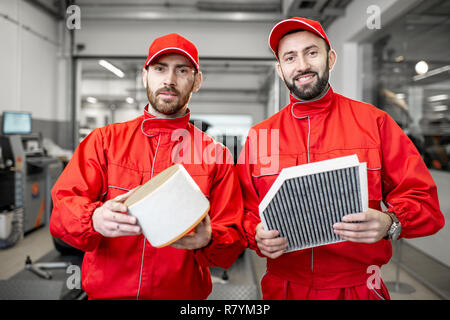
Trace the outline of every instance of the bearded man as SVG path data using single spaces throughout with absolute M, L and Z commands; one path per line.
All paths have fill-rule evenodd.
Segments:
M 290 103 L 277 113 L 252 128 L 237 165 L 244 198 L 244 228 L 250 248 L 254 249 L 261 256 L 267 258 L 267 270 L 261 282 L 263 299 L 389 299 L 389 293 L 380 278 L 372 282 L 374 268 L 379 268 L 390 260 L 392 253 L 391 241 L 401 237 L 410 238 L 432 235 L 444 226 L 444 218 L 440 210 L 436 186 L 419 153 L 406 135 L 388 114 L 371 105 L 350 99 L 334 92 L 328 81 L 330 72 L 336 61 L 336 55 L 321 25 L 316 21 L 298 17 L 282 20 L 274 26 L 269 36 L 269 45 L 278 61 L 276 69 L 290 91 Z M 285 253 L 288 243 L 286 239 L 280 236 L 278 230 L 265 230 L 259 216 L 258 206 L 283 168 L 349 155 L 357 154 L 359 161 L 367 163 L 369 211 L 345 215 L 342 220 L 333 225 L 334 232 L 346 241 Z M 385 203 L 388 211 L 382 212 L 381 202 Z
M 198 91 L 203 81 L 199 66 L 198 52 L 194 44 L 180 35 L 173 33 L 155 39 L 149 49 L 149 53 L 142 72 L 143 83 L 147 93 L 149 103 L 144 109 L 143 115 L 131 121 L 116 123 L 96 129 L 79 144 L 71 160 L 52 189 L 53 209 L 50 225 L 52 235 L 85 252 L 82 267 L 82 286 L 90 299 L 206 299 L 212 289 L 211 277 L 208 267 L 215 266 L 229 268 L 247 245 L 242 228 L 243 200 L 230 151 L 189 123 L 190 114 L 188 103 L 192 93 Z M 136 218 L 127 214 L 127 208 L 124 202 L 136 187 L 143 184 L 175 163 L 181 163 L 193 178 L 210 203 L 210 210 L 203 221 L 190 233 L 168 246 L 160 248 L 152 247 L 143 234 Z M 206 148 L 213 150 L 224 157 L 212 157 L 204 158 Z M 190 150 L 190 155 L 177 156 L 181 150 Z

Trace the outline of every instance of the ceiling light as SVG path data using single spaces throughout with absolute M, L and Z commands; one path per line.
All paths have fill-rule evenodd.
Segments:
M 99 62 L 98 63 L 105 68 L 113 73 L 117 76 L 121 78 L 125 77 L 123 76 L 125 75 L 123 71 L 118 68 L 107 61 L 105 60 L 99 60 Z
M 420 75 L 425 74 L 428 70 L 428 65 L 424 60 L 420 61 L 415 65 L 415 69 L 416 73 Z
M 87 102 L 92 103 L 92 104 L 97 103 L 97 99 L 94 97 L 87 97 L 86 100 Z
M 436 95 L 428 97 L 428 101 L 431 102 L 433 102 L 446 100 L 450 97 L 446 94 L 439 94 L 441 95 Z
M 396 96 L 396 98 L 401 99 L 405 99 L 406 95 L 403 93 L 398 93 L 394 96 Z
M 127 103 L 130 104 L 134 103 L 134 99 L 131 97 L 127 97 L 126 100 Z
M 434 106 L 433 109 L 434 111 L 439 112 L 445 111 L 449 109 L 448 108 L 447 105 L 436 105 L 438 106 Z

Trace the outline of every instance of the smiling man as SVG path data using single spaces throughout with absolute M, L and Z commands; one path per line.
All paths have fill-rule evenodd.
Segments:
M 69 163 L 52 190 L 54 208 L 51 216 L 50 229 L 52 235 L 85 252 L 82 268 L 82 285 L 90 299 L 205 299 L 213 289 L 208 267 L 215 266 L 229 268 L 247 245 L 242 228 L 243 203 L 237 175 L 232 161 L 211 161 L 217 158 L 203 159 L 203 150 L 211 146 L 227 159 L 231 159 L 231 152 L 189 123 L 190 113 L 188 103 L 192 93 L 198 91 L 202 81 L 197 50 L 194 44 L 178 34 L 169 34 L 154 40 L 149 49 L 149 54 L 142 71 L 142 80 L 147 93 L 149 103 L 144 109 L 144 114 L 134 120 L 109 125 L 95 130 L 81 142 Z M 127 214 L 127 208 L 123 203 L 137 187 L 175 163 L 182 163 L 210 202 L 210 211 L 204 220 L 190 233 L 168 246 L 161 248 L 152 247 L 143 235 L 135 217 Z M 174 158 L 180 148 L 191 150 L 192 157 Z M 201 136 L 194 142 L 194 136 Z M 192 158 L 203 160 L 194 162 Z
M 278 61 L 276 69 L 290 91 L 290 103 L 279 112 L 252 128 L 237 165 L 244 197 L 244 228 L 250 247 L 267 260 L 267 270 L 261 282 L 263 299 L 389 299 L 389 294 L 381 279 L 371 282 L 373 267 L 380 267 L 388 262 L 392 255 L 391 241 L 400 237 L 411 238 L 432 235 L 444 226 L 444 218 L 439 207 L 436 185 L 413 144 L 389 115 L 371 105 L 347 98 L 334 92 L 329 83 L 329 74 L 336 61 L 336 54 L 320 24 L 316 21 L 296 17 L 279 22 L 272 30 L 269 37 L 269 45 Z M 344 216 L 342 221 L 334 225 L 334 232 L 347 241 L 286 253 L 287 240 L 279 236 L 278 230 L 265 230 L 260 222 L 258 206 L 283 168 L 344 156 L 356 154 L 360 162 L 367 162 L 369 193 L 369 211 Z M 384 213 L 379 202 L 384 202 L 388 209 Z M 279 137 L 278 144 L 273 144 L 275 137 Z

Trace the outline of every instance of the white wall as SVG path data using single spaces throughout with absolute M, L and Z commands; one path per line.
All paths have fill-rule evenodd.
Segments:
M 34 118 L 50 120 L 67 119 L 69 107 L 63 98 L 66 93 L 62 91 L 65 87 L 58 84 L 60 77 L 66 78 L 65 73 L 61 74 L 60 53 L 60 35 L 58 31 L 58 23 L 47 15 L 24 1 L 0 0 L 0 35 L 2 50 L 0 50 L 0 111 L 10 110 L 21 111 L 31 111 Z
M 272 58 L 273 54 L 269 50 L 267 43 L 268 36 L 273 24 L 260 22 L 249 23 L 241 22 L 171 21 L 131 21 L 117 20 L 113 21 L 103 20 L 82 20 L 81 29 L 76 31 L 76 43 L 84 43 L 85 49 L 79 54 L 86 55 L 132 56 L 147 56 L 149 44 L 157 37 L 173 32 L 183 35 L 196 44 L 200 57 L 253 57 Z

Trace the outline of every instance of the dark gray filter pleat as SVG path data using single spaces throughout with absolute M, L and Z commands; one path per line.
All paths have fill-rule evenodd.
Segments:
M 348 205 L 346 197 L 347 187 L 344 175 L 343 170 L 337 170 L 336 173 L 339 180 L 340 188 L 340 197 L 342 205 L 341 207 L 342 212 L 348 212 Z
M 329 172 L 327 172 L 327 176 L 329 177 L 330 184 L 328 185 L 330 190 L 330 195 L 332 199 L 332 213 L 331 211 L 332 218 L 334 223 L 340 220 L 339 217 L 339 209 L 337 195 L 338 194 L 336 185 L 334 179 L 333 171 Z M 337 240 L 339 236 L 335 235 L 335 239 Z
M 325 243 L 327 239 L 326 236 L 326 223 L 323 214 L 323 196 L 320 185 L 320 182 L 318 182 L 318 175 L 313 175 L 312 174 L 311 179 L 313 182 L 313 187 L 315 198 L 315 199 L 317 206 L 316 216 L 318 229 L 321 238 L 320 243 Z
M 352 185 L 351 187 L 351 182 L 349 182 L 349 168 L 345 168 L 344 171 L 344 177 L 346 185 L 346 191 L 345 195 L 347 206 L 347 212 L 350 213 L 354 212 L 354 208 L 352 202 L 351 195 L 351 191 Z
M 286 234 L 291 235 L 291 239 L 290 239 L 293 243 L 293 245 L 297 245 L 298 241 L 297 240 L 297 235 L 294 229 L 293 216 L 292 203 L 294 200 L 294 195 L 290 194 L 286 189 L 288 184 L 284 183 L 280 190 L 280 202 L 286 213 L 284 216 L 285 217 L 284 221 L 285 221 Z M 284 199 L 288 199 L 288 201 L 283 201 Z
M 301 195 L 296 189 L 294 179 L 290 179 L 285 182 L 287 183 L 289 187 L 289 191 L 293 194 L 295 194 L 295 198 L 294 207 L 295 213 L 294 217 L 296 222 L 299 227 L 298 232 L 299 230 L 299 245 L 303 244 L 301 243 L 306 243 L 307 239 L 306 237 L 307 235 L 303 219 L 303 217 L 301 209 L 302 206 L 301 201 Z
M 291 202 L 292 208 L 291 206 L 292 213 L 291 217 L 293 225 L 294 234 L 296 245 L 297 246 L 301 245 L 302 241 L 301 237 L 302 231 L 303 233 L 301 224 L 298 219 L 299 215 L 298 202 L 299 201 L 298 197 L 295 193 L 293 187 L 292 189 L 291 181 L 287 180 L 286 179 L 285 184 L 287 188 L 287 193 L 289 194 Z M 298 230 L 300 232 L 295 232 Z
M 316 205 L 313 187 L 312 185 L 311 176 L 307 176 L 300 180 L 302 180 L 305 182 L 306 186 L 307 195 L 309 203 L 309 207 L 310 217 L 312 221 L 312 225 L 314 238 L 312 243 L 316 243 L 320 242 L 320 236 L 317 224 L 316 209 Z
M 334 238 L 334 234 L 332 226 L 333 224 L 331 213 L 331 206 L 332 202 L 330 200 L 329 193 L 330 195 L 328 184 L 329 186 L 328 176 L 327 178 L 326 172 L 319 174 L 319 176 L 323 194 L 324 196 L 324 216 L 326 221 L 327 229 L 327 239 L 332 239 Z
M 269 230 L 273 229 L 276 224 L 274 219 L 274 215 L 276 214 L 273 208 L 274 205 L 273 202 L 271 202 L 266 209 L 265 214 L 266 221 Z
M 357 190 L 358 207 L 358 211 L 362 212 L 363 211 L 362 196 L 361 184 L 360 184 L 359 167 L 356 167 L 355 170 L 355 174 L 354 174 L 356 182 L 355 182 Z
M 304 210 L 304 219 L 307 224 L 308 228 L 308 233 L 309 239 L 308 243 L 314 243 L 316 238 L 315 232 L 313 227 L 314 223 L 311 212 L 312 210 L 310 204 L 309 194 L 310 190 L 309 190 L 307 185 L 303 179 L 299 178 L 298 177 L 299 186 L 300 184 L 303 200 L 305 205 Z
M 357 208 L 360 213 L 361 211 L 362 213 L 363 209 L 361 194 L 361 190 L 359 172 L 359 167 L 355 167 L 354 171 L 354 177 L 356 189 L 355 192 L 357 196 Z
M 300 207 L 300 213 L 299 211 L 300 216 L 300 220 L 302 223 L 302 230 L 304 231 L 303 236 L 305 242 L 303 243 L 310 243 L 311 241 L 311 231 L 309 227 L 310 224 L 308 220 L 308 210 L 307 205 L 305 199 L 306 199 L 305 192 L 300 188 L 302 188 L 299 181 L 300 179 L 298 178 L 294 178 L 296 179 L 292 179 L 295 189 L 297 192 L 298 197 L 299 201 L 298 203 Z
M 275 216 L 278 228 L 273 228 L 280 232 L 280 236 L 284 237 L 287 236 L 285 230 L 283 215 L 284 211 L 280 204 L 279 197 L 278 193 L 274 198 L 274 200 L 273 200 L 277 214 Z
M 343 187 L 341 196 L 343 200 L 344 213 L 345 212 L 349 212 L 350 210 L 350 205 L 349 205 L 347 196 L 348 188 L 347 184 L 346 179 L 345 169 L 338 171 L 338 174 Z

